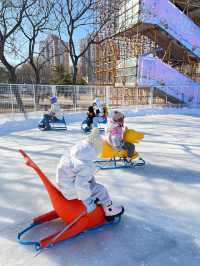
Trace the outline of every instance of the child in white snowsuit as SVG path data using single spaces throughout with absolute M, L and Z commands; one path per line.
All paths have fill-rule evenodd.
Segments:
M 100 98 L 96 98 L 94 103 L 93 104 L 96 116 L 97 117 L 94 117 L 93 121 L 93 125 L 94 127 L 98 127 L 98 124 L 101 123 L 107 123 L 107 115 L 108 117 L 107 111 L 107 109 L 104 105 L 104 108 L 99 99 Z
M 107 134 L 107 139 L 110 145 L 114 147 L 112 148 L 119 149 L 123 149 L 128 150 L 128 154 L 127 159 L 126 157 L 127 162 L 131 162 L 135 149 L 135 145 L 131 143 L 127 142 L 126 143 L 123 139 L 124 129 L 124 116 L 121 112 L 115 111 L 114 111 L 112 119 L 109 124 L 107 131 L 108 135 Z
M 94 128 L 89 136 L 87 140 L 81 141 L 74 146 L 62 156 L 57 168 L 56 181 L 60 189 L 64 196 L 68 199 L 77 199 L 82 200 L 86 208 L 88 213 L 93 211 L 95 208 L 97 203 L 102 205 L 105 212 L 105 216 L 108 217 L 118 216 L 123 213 L 123 207 L 118 207 L 113 205 L 108 193 L 106 189 L 103 185 L 97 183 L 95 179 L 96 166 L 93 160 L 95 160 L 97 155 L 101 152 L 101 147 L 102 141 L 97 128 Z
M 51 102 L 51 109 L 49 115 L 54 118 L 61 120 L 63 118 L 63 114 L 61 110 L 56 96 L 52 96 L 50 100 Z
M 50 99 L 51 105 L 50 113 L 49 111 L 48 114 L 44 114 L 44 116 L 43 117 L 39 123 L 38 127 L 40 128 L 49 129 L 50 127 L 50 122 L 57 122 L 59 120 L 63 119 L 63 114 L 58 103 L 57 98 L 56 96 L 52 96 Z

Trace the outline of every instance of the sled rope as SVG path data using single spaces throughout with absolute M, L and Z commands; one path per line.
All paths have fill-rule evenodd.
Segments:
M 64 227 L 64 229 L 58 234 L 53 238 L 46 248 L 39 249 L 34 256 L 35 257 L 37 257 L 40 253 L 46 249 L 47 249 L 53 245 L 55 244 L 53 242 L 55 241 L 66 231 L 73 225 L 81 218 L 88 213 L 85 211 L 84 211 L 80 213 L 80 215 L 75 218 L 71 223 Z

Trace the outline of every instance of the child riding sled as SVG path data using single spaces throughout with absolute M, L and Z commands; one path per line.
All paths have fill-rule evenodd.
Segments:
M 101 204 L 105 213 L 106 220 L 110 220 L 121 215 L 124 211 L 124 208 L 121 206 L 115 206 L 112 201 L 105 187 L 102 185 L 96 182 L 95 177 L 96 167 L 93 161 L 101 151 L 102 144 L 102 140 L 100 136 L 98 128 L 94 128 L 89 136 L 86 140 L 81 141 L 71 148 L 70 153 L 68 150 L 61 158 L 59 164 L 57 168 L 56 181 L 60 189 L 64 196 L 68 199 L 77 199 L 81 200 L 84 204 L 86 208 L 88 213 L 92 212 L 96 208 L 96 204 Z
M 124 133 L 126 129 L 126 127 L 124 130 L 124 116 L 121 112 L 117 111 L 114 111 L 113 115 L 108 127 L 107 132 L 107 140 L 112 147 L 116 149 L 124 149 L 128 151 L 128 155 L 126 159 L 127 163 L 131 163 L 132 157 L 134 153 L 135 149 L 135 145 L 133 143 L 127 142 L 123 140 Z
M 63 119 L 63 114 L 58 103 L 57 98 L 56 96 L 52 96 L 50 99 L 51 107 L 50 112 L 47 112 L 49 113 L 43 115 L 43 117 L 39 123 L 38 128 L 42 130 L 49 130 L 51 128 L 50 123 L 51 122 L 56 122 Z
M 100 123 L 101 124 L 106 124 L 107 122 L 108 113 L 108 109 L 107 106 L 103 106 L 100 101 L 99 98 L 96 98 L 94 104 L 88 107 L 87 117 L 82 123 L 82 127 L 81 127 L 84 132 L 90 132 L 92 129 L 92 127 L 98 127 Z

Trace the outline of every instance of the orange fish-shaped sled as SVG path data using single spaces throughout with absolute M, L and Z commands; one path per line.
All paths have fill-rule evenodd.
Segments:
M 105 219 L 105 215 L 102 207 L 99 204 L 92 213 L 86 213 L 86 209 L 82 201 L 76 199 L 74 200 L 70 200 L 66 199 L 63 195 L 50 181 L 37 165 L 31 159 L 22 149 L 20 152 L 23 156 L 27 165 L 34 169 L 41 179 L 49 195 L 53 208 L 53 210 L 47 213 L 37 217 L 33 219 L 33 223 L 29 227 L 18 233 L 17 239 L 21 244 L 30 245 L 35 245 L 36 249 L 39 250 L 53 246 L 55 243 L 75 237 L 84 232 L 96 231 L 100 228 L 110 226 L 116 224 L 120 221 L 120 216 L 115 220 L 108 222 Z M 22 236 L 33 227 L 42 223 L 53 220 L 58 218 L 60 218 L 66 223 L 66 227 L 62 230 L 44 238 L 37 242 L 22 240 Z

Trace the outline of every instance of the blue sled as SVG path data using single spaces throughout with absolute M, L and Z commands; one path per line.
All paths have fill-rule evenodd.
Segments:
M 18 233 L 17 238 L 17 240 L 20 244 L 25 245 L 29 245 L 34 246 L 36 251 L 45 250 L 52 248 L 56 245 L 57 246 L 61 244 L 70 242 L 79 238 L 83 238 L 95 233 L 104 231 L 107 228 L 112 227 L 119 224 L 121 220 L 121 215 L 118 217 L 117 217 L 111 221 L 104 224 L 100 226 L 95 227 L 88 230 L 84 231 L 79 234 L 75 236 L 53 244 L 51 244 L 47 247 L 43 248 L 40 247 L 40 243 L 37 241 L 33 241 L 25 240 L 21 239 L 24 234 L 28 232 L 33 228 L 41 224 L 43 223 L 33 223 Z
M 104 119 L 100 117 L 98 122 L 97 123 L 93 123 L 92 126 L 97 127 L 98 127 L 100 131 L 105 131 L 105 127 L 107 124 L 107 118 Z M 90 129 L 87 125 L 87 119 L 86 119 L 82 121 L 81 126 L 81 130 L 86 133 L 87 133 L 91 132 L 92 128 L 91 126 Z
M 43 123 L 44 119 L 44 118 L 41 120 L 38 126 L 38 128 L 42 131 L 55 130 L 67 130 L 67 124 L 64 116 L 63 115 L 62 119 L 55 118 L 51 119 L 46 123 Z

